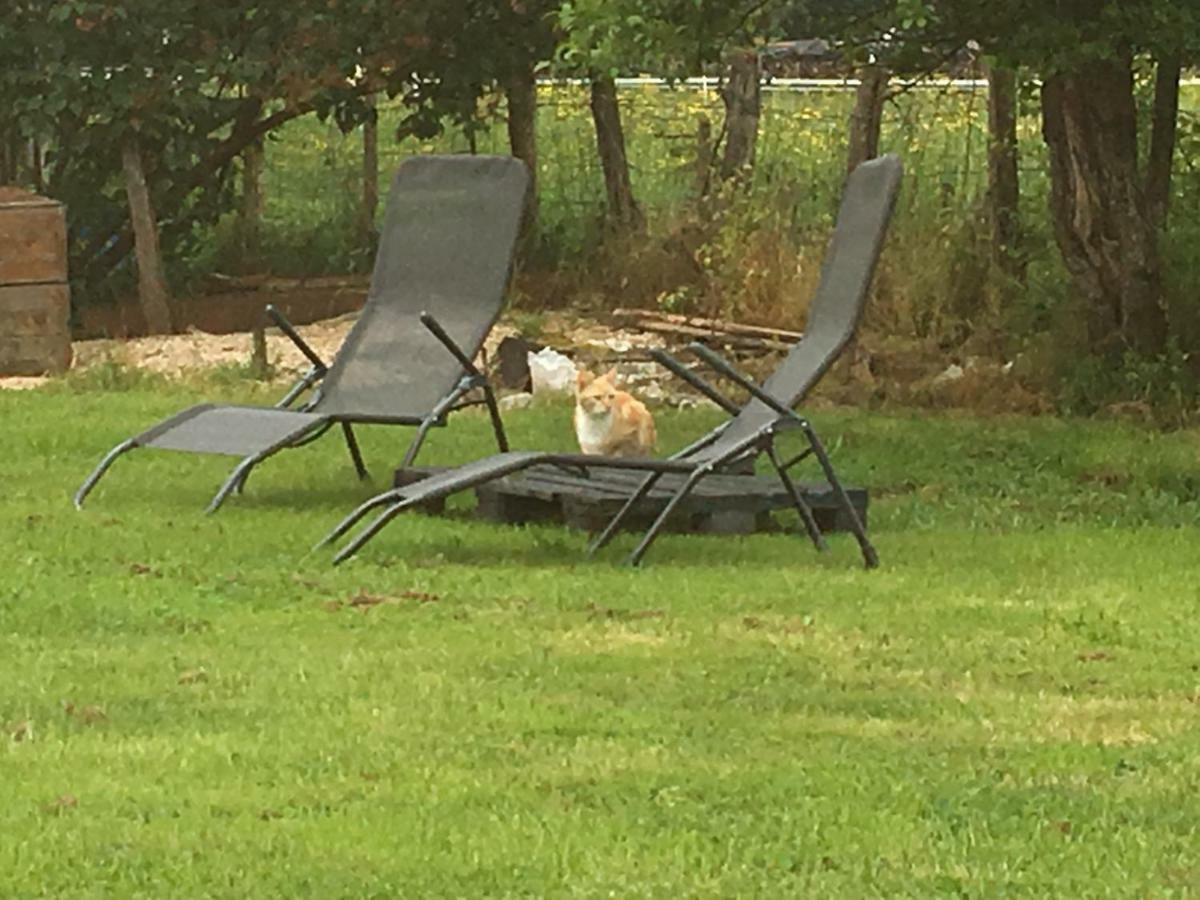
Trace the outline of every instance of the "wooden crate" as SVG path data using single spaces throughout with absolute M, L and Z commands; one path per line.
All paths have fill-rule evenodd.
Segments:
M 69 328 L 70 307 L 67 280 L 67 255 L 64 212 L 60 204 L 14 188 L 0 188 L 0 375 L 36 375 L 62 371 L 69 367 L 72 355 Z
M 67 252 L 64 211 L 62 205 L 54 201 L 12 188 L 0 188 L 0 285 L 63 283 L 67 282 Z

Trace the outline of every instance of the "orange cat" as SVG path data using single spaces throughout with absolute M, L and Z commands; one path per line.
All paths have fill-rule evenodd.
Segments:
M 612 369 L 600 377 L 582 369 L 577 375 L 574 423 L 577 438 L 583 453 L 625 457 L 647 456 L 653 452 L 656 444 L 656 433 L 653 418 L 643 403 L 615 387 L 616 370 Z

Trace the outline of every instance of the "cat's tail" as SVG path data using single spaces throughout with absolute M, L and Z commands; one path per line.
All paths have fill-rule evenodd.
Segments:
M 638 427 L 638 438 L 640 446 L 644 448 L 648 451 L 655 451 L 657 448 L 657 436 L 655 422 L 651 416 L 648 414 L 642 417 Z

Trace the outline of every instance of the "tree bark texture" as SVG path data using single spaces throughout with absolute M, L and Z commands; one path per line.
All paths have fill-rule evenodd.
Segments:
M 726 115 L 724 150 L 720 170 L 722 180 L 746 177 L 753 169 L 761 108 L 760 63 L 757 50 L 739 51 L 731 58 L 726 82 L 721 93 Z
M 989 122 L 988 171 L 988 210 L 992 236 L 992 259 L 996 266 L 1010 278 L 1023 279 L 1024 267 L 1020 250 L 1021 234 L 1019 210 L 1020 192 L 1017 123 L 1017 79 L 1015 70 L 999 67 L 990 67 L 987 73 L 989 85 L 988 102 Z
M 1151 220 L 1161 231 L 1166 225 L 1169 209 L 1172 169 L 1174 160 L 1178 122 L 1181 68 L 1181 59 L 1177 55 L 1159 59 L 1157 63 L 1151 140 L 1146 172 L 1146 201 Z
M 871 63 L 860 74 L 860 82 L 855 94 L 855 102 L 850 121 L 847 171 L 852 172 L 863 162 L 878 157 L 879 153 L 883 107 L 890 75 L 885 67 Z
M 254 272 L 260 263 L 262 218 L 264 206 L 262 183 L 264 160 L 263 146 L 261 140 L 247 146 L 242 155 L 242 191 L 238 211 L 237 228 L 240 244 L 240 266 L 245 273 Z
M 18 179 L 17 172 L 18 168 L 17 163 L 19 142 L 4 131 L 0 131 L 0 184 L 16 184 Z
M 1077 294 L 1086 306 L 1089 344 L 1095 353 L 1112 356 L 1129 348 L 1147 357 L 1165 350 L 1167 331 L 1157 230 L 1149 216 L 1138 169 L 1137 117 L 1130 60 L 1096 60 L 1085 63 L 1069 72 L 1048 77 L 1042 87 L 1044 138 L 1049 150 L 1051 177 L 1050 204 L 1056 239 Z
M 139 285 L 139 299 L 150 334 L 165 334 L 173 331 L 166 284 L 159 247 L 158 229 L 145 176 L 142 158 L 137 140 L 131 135 L 122 148 L 122 155 L 127 195 L 134 235 Z
M 611 77 L 597 76 L 591 81 L 590 102 L 597 142 L 598 152 L 605 182 L 608 220 L 611 227 L 620 232 L 638 231 L 644 224 L 643 215 L 633 193 L 615 82 Z
M 359 245 L 369 250 L 374 248 L 376 235 L 375 224 L 379 198 L 378 122 L 375 95 L 370 95 L 366 100 L 371 112 L 363 125 L 362 192 L 359 219 Z
M 538 173 L 538 149 L 536 135 L 537 91 L 535 75 L 532 65 L 506 78 L 505 89 L 507 108 L 507 125 L 511 154 L 526 163 L 529 173 L 529 180 L 525 207 L 522 222 L 522 242 L 527 244 L 536 234 L 539 204 Z
M 702 115 L 698 118 L 696 136 L 696 152 L 694 166 L 694 184 L 693 189 L 697 200 L 703 200 L 709 193 L 714 153 L 712 134 L 712 125 L 708 118 Z

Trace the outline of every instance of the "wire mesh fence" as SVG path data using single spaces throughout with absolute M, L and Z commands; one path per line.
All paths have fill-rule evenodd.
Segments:
M 793 229 L 822 228 L 830 224 L 845 173 L 848 123 L 854 100 L 852 83 L 811 81 L 777 84 L 763 93 L 752 196 L 782 223 Z M 906 184 L 898 215 L 932 222 L 977 211 L 987 180 L 987 84 L 983 81 L 959 80 L 913 90 L 899 86 L 885 107 L 881 150 L 897 152 L 905 159 Z M 326 264 L 350 251 L 333 249 L 338 232 L 350 243 L 361 195 L 362 130 L 345 134 L 311 116 L 294 121 L 273 135 L 268 147 L 266 178 L 266 221 L 282 244 L 290 243 L 315 266 L 313 255 L 325 245 Z M 698 191 L 698 165 L 721 134 L 724 111 L 715 81 L 698 80 L 673 87 L 653 79 L 630 79 L 620 83 L 619 94 L 634 191 L 652 230 L 667 228 L 689 208 Z M 597 240 L 597 225 L 603 213 L 604 189 L 585 86 L 577 83 L 541 84 L 537 124 L 541 227 L 565 258 L 584 251 Z M 508 153 L 503 101 L 495 97 L 482 105 L 473 137 L 452 126 L 432 141 L 395 137 L 404 112 L 399 100 L 379 103 L 379 166 L 383 182 L 404 156 L 432 152 Z M 1034 224 L 1044 219 L 1047 165 L 1035 102 L 1024 102 L 1018 122 L 1023 202 Z M 1184 116 L 1200 113 L 1200 85 L 1184 89 Z M 1180 174 L 1195 174 L 1189 157 L 1180 154 Z

